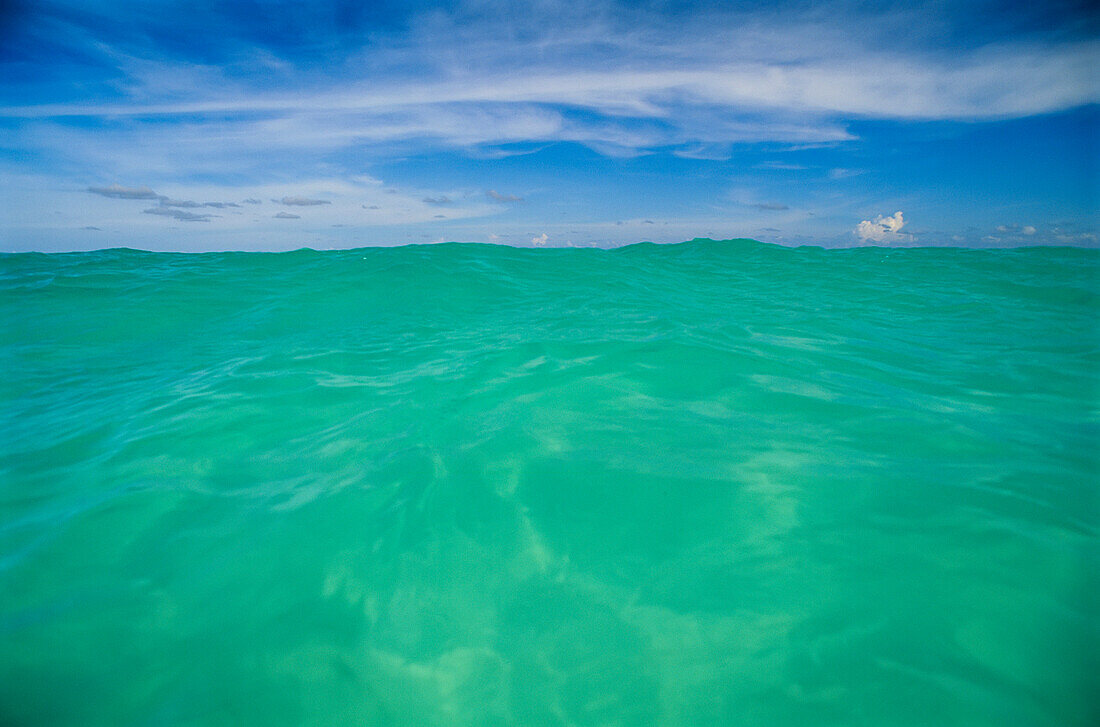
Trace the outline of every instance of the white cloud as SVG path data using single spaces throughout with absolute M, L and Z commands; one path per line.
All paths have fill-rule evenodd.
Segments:
M 541 235 L 531 238 L 531 244 L 535 246 L 545 246 L 548 240 L 548 236 L 544 231 Z
M 1026 225 L 1021 230 L 1023 234 L 1029 236 L 1033 235 L 1038 231 L 1035 227 L 1030 225 Z
M 854 232 L 862 242 L 887 243 L 908 241 L 913 239 L 913 235 L 900 232 L 905 224 L 902 211 L 897 211 L 894 215 L 887 217 L 879 215 L 873 221 L 865 220 L 859 223 Z

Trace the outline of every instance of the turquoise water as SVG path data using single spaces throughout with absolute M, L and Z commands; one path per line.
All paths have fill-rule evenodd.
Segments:
M 1090 725 L 1100 721 L 1100 477 L 1100 252 L 1075 249 L 789 249 L 745 241 L 697 241 L 675 246 L 637 245 L 615 250 L 530 250 L 458 244 L 326 252 L 177 255 L 128 251 L 0 257 L 0 724 L 163 725 Z

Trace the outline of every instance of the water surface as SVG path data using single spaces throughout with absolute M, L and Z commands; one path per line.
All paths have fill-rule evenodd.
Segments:
M 16 724 L 147 725 L 1091 725 L 1100 720 L 1098 441 L 1100 252 L 1072 249 L 788 249 L 746 241 L 698 241 L 677 246 L 636 245 L 615 250 L 528 250 L 460 244 L 325 252 L 176 255 L 129 251 L 0 257 L 0 722 Z

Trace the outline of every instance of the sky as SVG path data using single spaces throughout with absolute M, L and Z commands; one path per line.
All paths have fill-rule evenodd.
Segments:
M 1099 246 L 1100 12 L 1088 1 L 784 2 L 490 2 L 349 2 L 0 0 L 0 250 L 49 252 L 120 247 L 176 251 L 321 249 L 457 241 L 533 246 L 596 246 L 746 237 L 787 245 Z

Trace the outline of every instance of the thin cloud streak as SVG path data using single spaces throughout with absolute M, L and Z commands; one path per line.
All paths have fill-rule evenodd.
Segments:
M 161 206 L 143 210 L 144 214 L 149 214 L 170 217 L 180 221 L 191 222 L 205 222 L 210 220 L 214 216 L 207 214 L 196 214 L 177 208 Z
M 130 188 L 115 184 L 107 187 L 91 187 L 87 188 L 88 192 L 105 197 L 117 199 L 131 199 L 138 200 L 159 199 L 160 197 L 153 190 L 148 187 L 140 187 Z
M 280 199 L 274 199 L 271 201 L 288 206 L 317 206 L 331 204 L 330 200 L 315 199 L 297 196 L 286 196 Z

